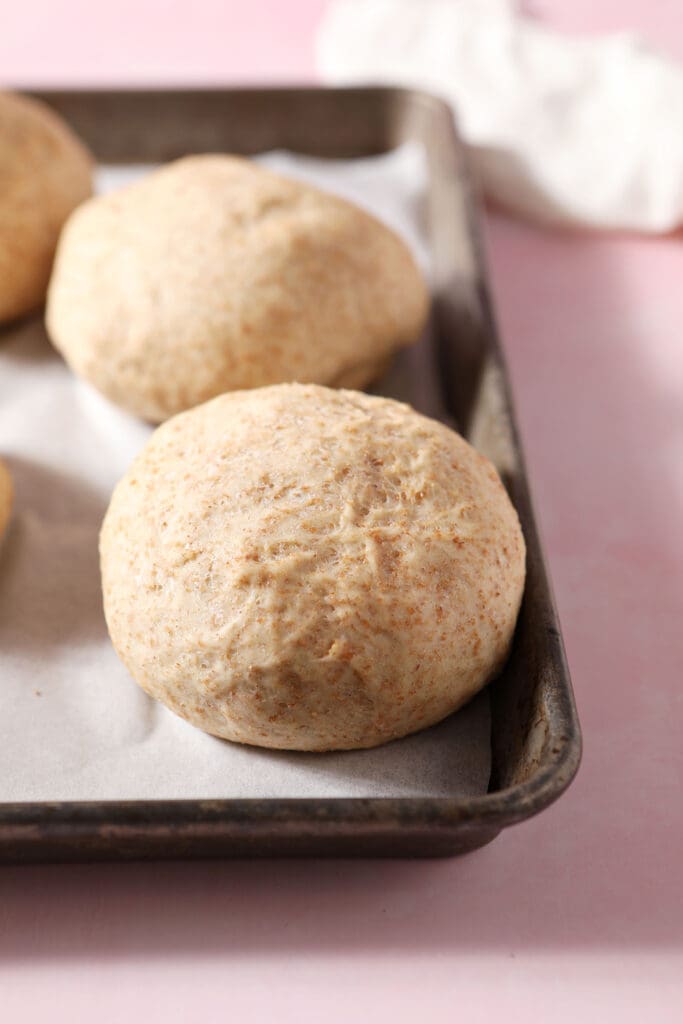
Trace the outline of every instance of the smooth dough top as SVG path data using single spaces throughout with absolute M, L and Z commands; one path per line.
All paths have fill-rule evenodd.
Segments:
M 11 477 L 8 469 L 4 463 L 0 460 L 0 540 L 1 540 L 7 527 L 11 513 L 13 501 L 13 486 Z
M 247 160 L 223 155 L 205 155 L 183 158 L 118 191 L 90 200 L 72 216 L 62 236 L 48 298 L 47 323 L 53 342 L 73 368 L 117 404 L 154 423 L 224 392 L 293 380 L 331 384 L 347 379 L 360 387 L 394 349 L 416 340 L 424 324 L 428 302 L 425 284 L 406 246 L 391 230 L 350 203 L 307 185 L 280 177 Z
M 92 161 L 86 149 L 60 117 L 43 104 L 23 96 L 0 92 L 0 321 L 6 321 L 27 313 L 40 306 L 44 301 L 56 246 L 61 228 L 71 211 L 92 192 Z
M 463 704 L 499 670 L 508 652 L 524 585 L 525 549 L 517 515 L 493 466 L 454 432 L 393 400 L 315 386 L 283 385 L 222 396 L 160 426 L 115 490 L 103 525 L 100 544 L 105 611 L 112 642 L 131 673 L 146 691 L 201 729 L 234 741 L 279 748 L 319 750 L 370 747 L 433 724 Z

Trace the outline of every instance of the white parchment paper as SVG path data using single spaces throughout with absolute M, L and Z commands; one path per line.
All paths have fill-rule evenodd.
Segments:
M 135 684 L 111 648 L 102 612 L 97 547 L 98 530 L 112 489 L 152 430 L 122 411 L 72 375 L 46 339 L 40 318 L 0 333 L 0 456 L 7 461 L 15 481 L 16 499 L 12 523 L 0 550 L 0 801 L 329 796 L 470 795 L 486 791 L 490 768 L 489 702 L 486 693 L 444 723 L 424 732 L 370 751 L 323 754 L 274 752 L 235 745 L 203 734 L 146 696 Z M 324 162 L 278 153 L 262 157 L 269 166 L 343 194 L 376 213 L 406 238 L 426 272 L 430 271 L 422 214 L 427 175 L 421 150 L 408 145 L 387 156 L 358 161 Z M 419 396 L 430 394 L 422 379 L 429 371 L 428 341 L 401 358 L 383 383 L 382 391 L 423 406 Z M 117 187 L 148 168 L 101 168 L 99 188 Z

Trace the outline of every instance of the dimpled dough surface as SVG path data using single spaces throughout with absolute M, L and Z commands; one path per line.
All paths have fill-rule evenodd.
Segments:
M 506 658 L 523 590 L 525 550 L 517 516 L 493 467 L 457 434 L 400 403 L 355 392 L 300 385 L 283 385 L 223 396 L 167 422 L 153 436 L 115 490 L 101 533 L 101 559 L 106 618 L 113 643 L 128 669 L 145 690 L 202 730 L 239 742 L 279 748 L 321 750 L 370 747 L 434 724 L 463 704 L 497 672 Z
M 426 286 L 407 246 L 392 230 L 353 204 L 303 183 L 289 180 L 246 160 L 219 154 L 183 158 L 128 186 L 84 204 L 69 221 L 61 239 L 48 299 L 47 320 L 50 337 L 73 369 L 119 405 L 154 423 L 226 391 L 294 380 L 361 387 L 371 381 L 394 350 L 415 341 L 424 325 L 428 305 Z

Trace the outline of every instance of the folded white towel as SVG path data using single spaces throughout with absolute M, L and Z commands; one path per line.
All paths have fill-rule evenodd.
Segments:
M 524 216 L 548 222 L 655 232 L 670 231 L 683 222 L 683 71 L 671 61 L 650 51 L 631 34 L 582 39 L 560 34 L 522 14 L 513 0 L 333 0 L 326 12 L 318 33 L 318 64 L 324 79 L 335 83 L 376 82 L 416 85 L 445 96 L 456 109 L 460 130 L 471 148 L 475 170 L 488 196 Z

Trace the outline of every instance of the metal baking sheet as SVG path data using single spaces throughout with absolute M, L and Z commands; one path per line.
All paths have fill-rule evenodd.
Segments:
M 448 107 L 421 93 L 378 89 L 331 90 L 311 89 L 165 93 L 66 93 L 44 95 L 86 139 L 100 161 L 113 164 L 156 163 L 187 153 L 216 150 L 250 153 L 277 148 L 330 157 L 357 157 L 385 152 L 410 139 L 424 145 L 429 163 L 429 230 L 434 283 L 432 341 L 427 359 L 424 347 L 397 364 L 381 390 L 408 399 L 428 413 L 454 423 L 498 465 L 520 513 L 528 545 L 527 591 L 510 664 L 491 689 L 493 774 L 488 794 L 477 797 L 449 796 L 447 786 L 418 797 L 104 801 L 0 804 L 0 855 L 6 859 L 77 859 L 128 857 L 308 854 L 357 855 L 429 855 L 461 852 L 491 840 L 502 826 L 540 810 L 566 787 L 579 763 L 580 739 L 559 633 L 540 551 L 511 412 L 505 371 L 491 318 L 464 161 Z

